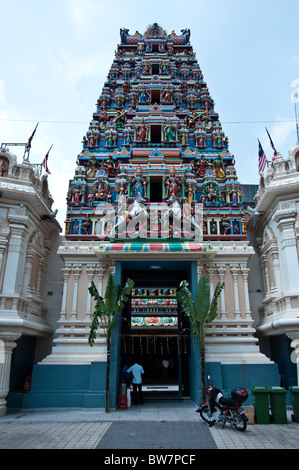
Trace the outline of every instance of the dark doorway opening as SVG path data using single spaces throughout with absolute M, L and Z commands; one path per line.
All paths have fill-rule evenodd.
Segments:
M 160 90 L 152 90 L 151 93 L 151 103 L 154 104 L 160 104 Z
M 162 202 L 163 191 L 162 186 L 163 185 L 162 176 L 152 176 L 150 182 L 150 202 Z
M 159 75 L 159 64 L 152 64 L 152 75 Z
M 153 44 L 152 45 L 152 52 L 159 52 L 159 44 L 157 43 Z
M 151 143 L 161 143 L 161 126 L 159 125 L 152 125 L 151 128 Z
M 150 394 L 153 387 L 170 396 L 177 394 L 177 397 L 190 396 L 189 377 L 189 365 L 190 349 L 189 326 L 188 318 L 182 312 L 177 302 L 177 329 L 167 329 L 153 327 L 147 328 L 134 328 L 134 323 L 138 320 L 134 305 L 136 300 L 146 302 L 148 296 L 143 291 L 152 291 L 156 293 L 150 298 L 159 301 L 169 297 L 176 300 L 175 293 L 183 279 L 188 279 L 188 272 L 176 270 L 156 270 L 150 268 L 146 271 L 141 270 L 123 271 L 124 279 L 131 278 L 135 283 L 131 298 L 123 313 L 122 329 L 121 360 L 131 364 L 136 360 L 140 360 L 144 369 L 143 384 Z M 170 362 L 167 377 L 163 373 L 162 362 L 165 358 Z M 156 317 L 161 315 L 157 312 L 145 314 Z

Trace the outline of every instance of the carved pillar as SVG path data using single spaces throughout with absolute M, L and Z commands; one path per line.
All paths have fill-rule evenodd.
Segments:
M 99 279 L 98 289 L 99 295 L 101 295 L 102 297 L 103 291 L 103 280 L 104 274 L 106 270 L 106 267 L 102 265 L 100 265 L 97 267 L 97 271 Z
M 77 319 L 77 309 L 78 293 L 78 289 L 79 279 L 82 267 L 82 265 L 80 264 L 74 264 L 72 270 L 74 277 L 74 282 L 73 301 L 72 306 L 71 317 L 72 321 Z
M 20 337 L 18 335 L 6 334 L 3 331 L 0 336 L 0 417 L 6 415 L 6 398 L 9 392 L 10 373 L 11 367 L 11 358 L 13 349 L 17 346 L 15 341 Z
M 274 251 L 276 252 L 272 252 L 273 266 L 274 276 L 276 287 L 277 292 L 280 293 L 282 292 L 281 287 L 281 278 L 280 267 L 278 251 Z
M 88 287 L 90 287 L 92 282 L 95 271 L 95 264 L 88 264 L 86 269 L 88 278 Z M 90 320 L 91 318 L 91 299 L 92 299 L 90 294 L 88 290 L 87 298 L 86 313 L 85 318 L 86 316 L 86 320 Z
M 261 258 L 262 265 L 262 269 L 264 274 L 264 279 L 265 295 L 267 295 L 269 293 L 270 289 L 269 283 L 268 272 L 267 261 L 266 256 L 264 253 Z
M 238 286 L 237 282 L 238 278 L 239 268 L 237 264 L 233 264 L 231 267 L 231 271 L 233 279 L 234 289 L 234 293 L 235 309 L 235 313 L 236 317 L 240 317 L 239 299 Z
M 248 269 L 245 265 L 241 265 L 241 270 L 243 278 L 244 289 L 245 303 L 245 312 L 246 316 L 250 315 L 251 314 L 249 298 L 248 282 L 248 278 L 249 268 Z
M 65 321 L 66 319 L 66 303 L 67 299 L 68 281 L 71 269 L 72 268 L 68 265 L 66 265 L 66 267 L 62 270 L 63 272 L 64 281 L 63 292 L 62 304 L 61 311 L 61 318 L 60 316 L 61 321 Z
M 201 278 L 203 266 L 199 263 L 197 263 L 197 279 L 199 283 L 200 278 Z
M 29 293 L 28 292 L 30 282 L 32 270 L 32 261 L 34 256 L 33 253 L 29 253 L 31 254 L 27 254 L 26 262 L 25 267 L 24 273 L 23 290 L 23 294 Z
M 224 289 L 222 289 L 220 296 L 221 314 L 222 317 L 226 317 L 225 300 L 225 296 Z M 219 264 L 217 269 L 219 277 L 220 282 L 223 283 L 224 281 L 225 274 L 226 270 L 226 268 L 224 264 Z
M 209 276 L 210 294 L 210 301 L 212 300 L 214 292 L 214 285 L 213 283 L 215 270 L 215 266 L 211 266 L 207 268 L 207 269 Z
M 9 213 L 10 229 L 10 237 L 8 245 L 6 265 L 11 268 L 5 271 L 2 291 L 5 293 L 20 293 L 22 283 L 20 283 L 20 268 L 23 264 L 23 258 L 26 252 L 26 249 L 24 241 L 27 233 L 27 227 L 29 222 L 25 216 L 19 222 L 18 218 L 11 215 L 12 211 L 11 208 Z

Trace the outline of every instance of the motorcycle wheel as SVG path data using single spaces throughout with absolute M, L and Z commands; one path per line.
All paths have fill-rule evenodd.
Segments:
M 244 432 L 246 430 L 247 426 L 247 420 L 245 416 L 243 415 L 237 414 L 236 417 L 237 423 L 233 423 L 233 426 L 238 430 L 242 432 Z
M 215 418 L 214 420 L 212 416 L 208 416 L 210 415 L 210 411 L 208 405 L 204 405 L 200 410 L 200 415 L 203 420 L 209 424 L 211 424 L 215 423 Z

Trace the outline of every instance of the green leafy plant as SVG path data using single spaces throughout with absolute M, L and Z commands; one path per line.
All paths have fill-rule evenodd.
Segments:
M 88 289 L 90 294 L 95 300 L 95 307 L 92 318 L 88 342 L 92 347 L 95 342 L 98 328 L 101 327 L 105 335 L 107 347 L 106 387 L 106 393 L 105 412 L 110 413 L 109 394 L 110 370 L 111 332 L 121 318 L 120 315 L 127 301 L 135 282 L 128 278 L 123 289 L 120 285 L 116 285 L 115 277 L 112 273 L 109 276 L 104 298 L 99 293 L 93 281 Z
M 196 338 L 200 349 L 201 369 L 201 377 L 203 398 L 205 401 L 206 393 L 205 362 L 205 340 L 208 324 L 212 322 L 217 316 L 218 299 L 224 286 L 224 283 L 217 283 L 211 302 L 210 301 L 210 288 L 208 280 L 206 276 L 201 276 L 199 281 L 194 299 L 188 287 L 188 282 L 185 280 L 180 283 L 180 288 L 177 292 L 177 298 L 182 307 L 182 309 L 189 318 L 192 328 L 192 332 Z

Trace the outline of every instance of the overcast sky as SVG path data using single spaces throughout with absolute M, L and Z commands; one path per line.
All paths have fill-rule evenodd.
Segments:
M 173 30 L 179 34 L 184 27 L 191 30 L 191 42 L 225 132 L 230 141 L 229 150 L 235 157 L 239 182 L 257 184 L 259 180 L 257 160 L 258 156 L 257 138 L 259 138 L 269 161 L 273 154 L 265 129 L 266 126 L 278 151 L 285 156 L 297 142 L 293 93 L 299 90 L 299 59 L 298 36 L 299 0 L 212 0 L 192 0 L 186 1 L 170 0 L 112 0 L 0 0 L 1 11 L 0 76 L 0 142 L 26 142 L 38 121 L 39 125 L 33 141 L 30 157 L 31 163 L 41 163 L 49 147 L 53 144 L 49 159 L 49 187 L 54 200 L 53 209 L 58 209 L 58 219 L 64 231 L 68 182 L 74 176 L 76 157 L 82 149 L 82 138 L 88 129 L 96 103 L 114 57 L 115 49 L 120 42 L 119 29 L 125 26 L 132 35 L 137 29 L 142 34 L 151 23 L 158 22 L 169 34 Z M 9 148 L 22 160 L 23 151 L 18 146 Z

